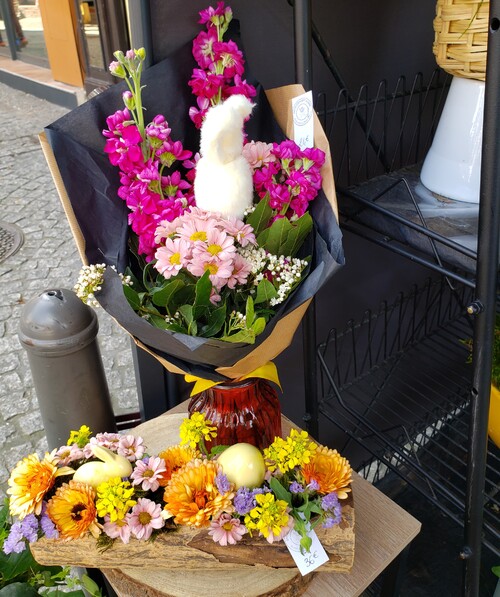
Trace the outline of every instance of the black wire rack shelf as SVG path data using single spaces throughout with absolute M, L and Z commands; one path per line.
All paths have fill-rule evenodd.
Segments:
M 472 367 L 468 362 L 469 350 L 466 342 L 472 336 L 472 325 L 465 307 L 471 299 L 471 287 L 461 285 L 452 288 L 442 277 L 400 296 L 389 305 L 386 301 L 377 312 L 367 311 L 359 322 L 351 321 L 343 331 L 331 330 L 326 341 L 318 347 L 322 389 L 318 412 L 345 434 L 346 440 L 342 451 L 349 457 L 350 448 L 363 449 L 355 469 L 375 484 L 389 471 L 394 471 L 458 524 L 463 525 L 467 474 L 467 451 L 469 432 L 469 399 L 472 382 Z M 484 545 L 500 556 L 500 450 L 489 440 L 484 505 Z

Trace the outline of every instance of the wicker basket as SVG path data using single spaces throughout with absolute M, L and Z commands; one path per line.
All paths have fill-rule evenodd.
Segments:
M 489 12 L 489 0 L 437 0 L 436 9 L 436 17 L 434 21 L 435 38 L 433 49 L 438 65 L 452 75 L 485 81 Z

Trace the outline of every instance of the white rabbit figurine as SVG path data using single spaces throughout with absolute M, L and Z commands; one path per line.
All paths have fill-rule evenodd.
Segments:
M 253 189 L 252 170 L 242 153 L 244 139 L 243 130 L 244 121 L 251 114 L 254 104 L 243 95 L 232 95 L 224 102 L 209 109 L 201 128 L 200 152 L 201 156 L 197 164 L 194 191 L 197 206 L 208 211 L 219 212 L 225 216 L 243 217 L 245 209 L 253 204 Z

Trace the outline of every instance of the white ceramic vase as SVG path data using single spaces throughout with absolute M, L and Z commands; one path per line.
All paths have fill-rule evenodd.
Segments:
M 432 144 L 424 161 L 421 173 L 421 183 L 431 191 L 454 200 L 478 204 L 479 198 L 483 123 L 485 82 L 454 76 Z

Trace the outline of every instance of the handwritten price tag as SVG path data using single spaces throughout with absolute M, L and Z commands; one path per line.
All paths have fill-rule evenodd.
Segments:
M 300 534 L 293 530 L 283 539 L 301 574 L 304 576 L 328 561 L 329 557 L 319 540 L 314 530 L 308 532 L 308 536 L 312 539 L 312 544 L 309 552 L 301 552 L 300 545 Z
M 312 90 L 305 93 L 292 99 L 292 107 L 294 127 L 294 140 L 301 149 L 310 148 L 314 146 L 314 129 L 313 110 Z

